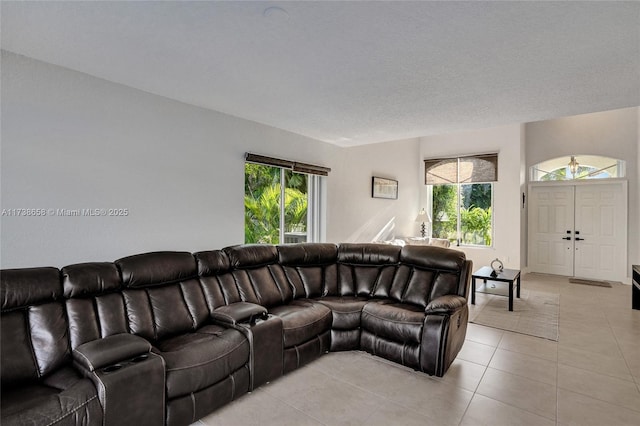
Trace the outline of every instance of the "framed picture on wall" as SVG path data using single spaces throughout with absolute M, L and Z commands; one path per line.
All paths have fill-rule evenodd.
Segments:
M 398 181 L 396 180 L 377 177 L 373 176 L 372 179 L 372 198 L 397 199 L 398 197 Z

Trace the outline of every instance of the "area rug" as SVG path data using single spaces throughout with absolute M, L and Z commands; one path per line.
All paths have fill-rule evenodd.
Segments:
M 595 280 L 576 278 L 569 278 L 569 283 L 588 285 L 596 286 L 605 287 L 611 288 L 612 286 L 610 282 L 605 281 Z
M 476 305 L 470 305 L 470 322 L 481 325 L 547 339 L 558 342 L 559 294 L 522 290 L 520 299 L 514 296 L 513 311 L 508 311 L 508 297 L 486 294 L 476 293 Z

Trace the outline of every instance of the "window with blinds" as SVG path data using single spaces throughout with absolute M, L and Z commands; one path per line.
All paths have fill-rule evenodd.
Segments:
M 451 158 L 425 159 L 425 180 L 431 199 L 432 237 L 449 239 L 453 244 L 462 245 L 491 246 L 493 237 L 493 216 L 492 212 L 493 190 L 493 182 L 497 182 L 498 154 L 484 154 Z
M 425 166 L 425 184 L 430 185 L 458 183 L 469 183 L 492 182 L 497 181 L 498 175 L 498 154 L 485 154 L 480 155 L 440 159 L 430 159 L 424 160 Z
M 245 153 L 245 243 L 263 243 L 276 244 L 320 241 L 320 208 L 322 177 L 327 176 L 331 168 L 249 153 Z

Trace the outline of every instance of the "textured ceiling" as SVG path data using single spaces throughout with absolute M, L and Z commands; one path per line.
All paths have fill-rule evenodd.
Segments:
M 640 105 L 640 2 L 152 2 L 1 2 L 1 25 L 3 49 L 181 101 L 245 118 L 339 145 L 346 146 L 442 133 L 450 131 L 524 122 Z M 283 10 L 264 10 L 278 5 Z

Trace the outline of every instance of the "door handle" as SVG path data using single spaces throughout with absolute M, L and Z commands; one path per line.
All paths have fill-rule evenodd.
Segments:
M 565 238 L 561 238 L 564 240 L 571 240 L 571 237 L 563 237 Z
M 576 237 L 575 240 L 577 241 L 581 241 L 586 240 L 584 238 Z

